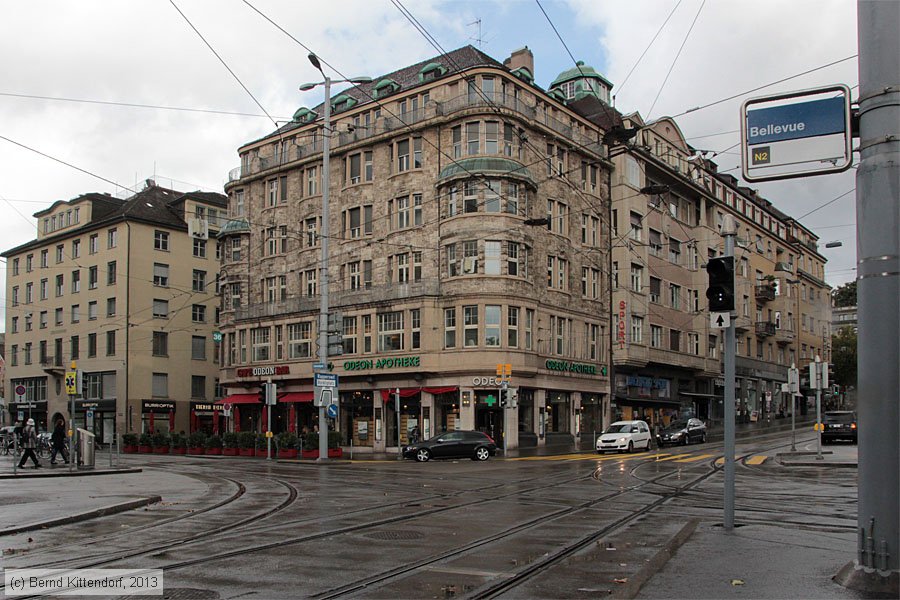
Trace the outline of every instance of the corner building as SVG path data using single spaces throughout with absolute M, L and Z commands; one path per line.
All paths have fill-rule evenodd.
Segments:
M 317 353 L 323 184 L 330 187 L 329 258 L 331 333 L 339 333 L 344 353 L 328 358 L 339 378 L 339 415 L 333 426 L 342 433 L 342 445 L 380 453 L 405 443 L 414 425 L 424 438 L 449 429 L 479 429 L 512 448 L 572 440 L 583 430 L 601 429 L 609 408 L 608 347 L 608 290 L 603 266 L 607 253 L 608 169 L 602 129 L 570 108 L 566 100 L 576 94 L 606 102 L 609 84 L 588 67 L 576 77 L 561 75 L 546 92 L 533 83 L 533 57 L 526 47 L 502 63 L 468 46 L 380 77 L 332 96 L 331 181 L 322 182 L 322 107 L 298 109 L 291 123 L 239 149 L 241 165 L 229 175 L 230 220 L 219 236 L 222 243 L 222 382 L 227 388 L 234 430 L 296 430 L 316 424 L 317 412 L 313 405 L 313 367 Z M 518 390 L 518 408 L 499 408 L 496 367 L 511 364 L 510 386 Z M 279 386 L 271 424 L 259 399 L 260 386 L 269 378 Z M 400 390 L 399 432 L 394 395 Z

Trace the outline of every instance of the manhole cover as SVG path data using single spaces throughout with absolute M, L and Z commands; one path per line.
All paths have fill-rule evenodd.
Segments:
M 166 588 L 162 596 L 120 596 L 115 600 L 133 600 L 136 598 L 154 598 L 159 599 L 160 597 L 164 600 L 219 600 L 221 597 L 219 593 L 213 590 L 190 588 Z
M 378 540 L 415 540 L 423 538 L 425 534 L 415 531 L 409 531 L 398 530 L 394 531 L 382 531 L 366 534 L 365 537 Z

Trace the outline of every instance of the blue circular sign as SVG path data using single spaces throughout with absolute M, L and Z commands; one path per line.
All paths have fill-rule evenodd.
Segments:
M 338 408 L 337 404 L 333 403 L 327 406 L 326 410 L 326 414 L 328 418 L 337 418 L 338 412 Z

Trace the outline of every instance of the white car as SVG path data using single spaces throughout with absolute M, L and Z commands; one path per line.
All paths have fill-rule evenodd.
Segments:
M 596 443 L 596 451 L 601 454 L 607 451 L 623 451 L 632 452 L 636 449 L 649 450 L 652 438 L 650 430 L 646 422 L 639 420 L 614 422 L 601 434 Z

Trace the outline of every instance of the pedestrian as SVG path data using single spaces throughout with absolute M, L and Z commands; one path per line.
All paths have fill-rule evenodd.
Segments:
M 418 442 L 419 434 L 419 430 L 417 425 L 413 425 L 415 426 L 410 430 L 409 435 L 409 443 L 414 444 Z
M 56 423 L 54 430 L 51 437 L 51 444 L 52 448 L 50 464 L 55 466 L 57 453 L 61 455 L 65 463 L 68 464 L 69 460 L 68 454 L 65 447 L 66 434 L 63 420 L 59 419 Z
M 28 419 L 22 435 L 23 453 L 18 468 L 24 468 L 26 460 L 30 457 L 34 463 L 34 468 L 38 470 L 41 466 L 35 453 L 35 449 L 37 444 L 37 437 L 33 419 Z

